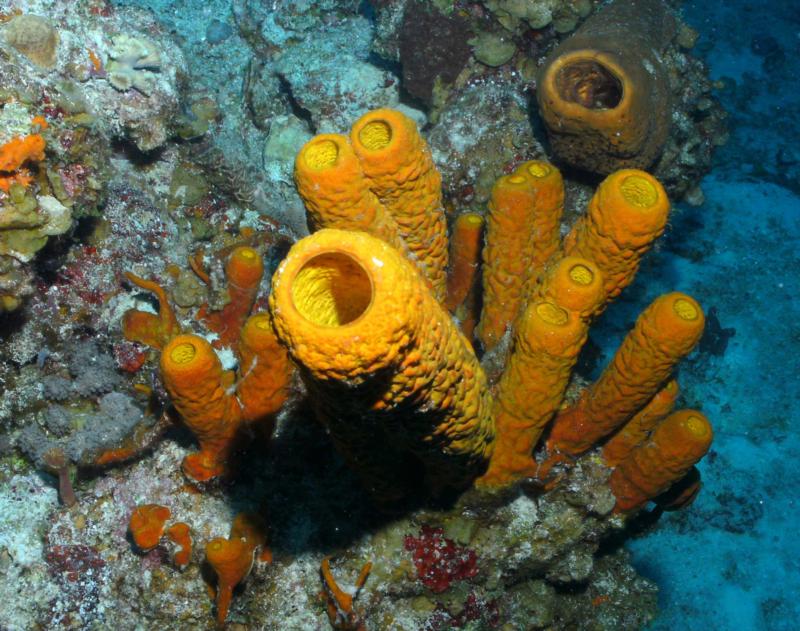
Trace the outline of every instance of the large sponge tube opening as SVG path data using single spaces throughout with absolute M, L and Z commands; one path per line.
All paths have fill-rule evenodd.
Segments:
M 299 270 L 292 283 L 291 288 L 292 301 L 298 312 L 307 320 L 319 326 L 335 327 L 350 324 L 362 316 L 368 309 L 372 301 L 373 287 L 369 275 L 356 259 L 347 253 L 334 251 L 321 254 L 312 258 Z

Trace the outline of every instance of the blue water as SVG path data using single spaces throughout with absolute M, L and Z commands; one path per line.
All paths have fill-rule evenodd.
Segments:
M 800 563 L 796 548 L 800 507 L 796 494 L 800 483 L 800 440 L 798 436 L 800 376 L 800 184 L 797 180 L 797 142 L 800 138 L 800 67 L 796 58 L 800 33 L 800 5 L 796 3 L 758 4 L 696 1 L 684 5 L 686 18 L 701 34 L 697 50 L 709 62 L 712 78 L 726 82 L 719 96 L 730 115 L 731 141 L 716 154 L 714 171 L 702 182 L 706 200 L 701 208 L 683 208 L 674 216 L 665 247 L 649 259 L 632 293 L 651 297 L 674 286 L 697 297 L 706 308 L 715 307 L 721 329 L 736 329 L 722 334 L 729 341 L 723 355 L 696 354 L 679 374 L 686 404 L 701 407 L 713 421 L 716 436 L 710 455 L 700 465 L 705 486 L 696 503 L 688 511 L 663 518 L 658 530 L 630 543 L 638 571 L 659 583 L 661 614 L 651 629 L 796 629 L 800 627 Z M 620 335 L 606 324 L 606 335 Z M 617 315 L 625 311 L 625 303 L 617 305 Z M 775 47 L 786 52 L 783 61 Z

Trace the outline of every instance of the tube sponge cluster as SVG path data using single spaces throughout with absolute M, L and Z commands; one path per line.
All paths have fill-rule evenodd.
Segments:
M 598 447 L 614 472 L 612 485 L 622 513 L 630 511 L 676 487 L 707 450 L 712 431 L 700 413 L 671 413 L 678 393 L 673 371 L 699 340 L 704 324 L 702 309 L 690 296 L 675 292 L 657 298 L 641 315 L 601 377 L 568 406 L 564 403 L 571 376 L 593 319 L 632 281 L 642 257 L 665 228 L 670 203 L 659 181 L 635 168 L 615 171 L 600 184 L 586 211 L 562 241 L 559 234 L 564 202 L 563 180 L 555 166 L 540 161 L 526 162 L 496 183 L 488 209 L 483 252 L 483 303 L 478 317 L 475 282 L 484 220 L 474 214 L 455 220 L 454 244 L 462 246 L 446 279 L 447 252 L 438 175 L 422 138 L 410 120 L 395 111 L 377 110 L 358 119 L 349 137 L 327 134 L 312 138 L 297 155 L 295 175 L 314 233 L 295 243 L 273 276 L 268 312 L 250 315 L 264 267 L 257 252 L 244 246 L 233 250 L 225 262 L 231 302 L 221 311 L 198 315 L 239 356 L 238 372 L 224 371 L 212 344 L 200 336 L 183 334 L 158 285 L 132 277 L 138 285 L 156 292 L 162 302 L 160 315 L 129 313 L 124 322 L 127 337 L 162 348 L 160 372 L 175 407 L 200 443 L 200 451 L 186 458 L 183 471 L 194 480 L 205 481 L 225 474 L 243 426 L 266 417 L 265 432 L 271 433 L 272 418 L 287 398 L 290 358 L 298 368 L 310 402 L 340 452 L 376 500 L 391 505 L 424 491 L 435 495 L 463 490 L 473 483 L 485 490 L 501 489 L 532 476 L 550 485 L 558 470 Z M 472 340 L 472 322 L 480 321 Z
M 401 116 L 381 110 L 367 114 L 353 126 L 350 139 L 318 135 L 299 152 L 295 175 L 316 233 L 298 242 L 275 273 L 270 303 L 278 339 L 286 346 L 338 448 L 377 498 L 398 499 L 399 471 L 423 469 L 428 489 L 463 488 L 471 480 L 484 489 L 500 489 L 528 476 L 550 481 L 552 470 L 607 442 L 606 462 L 615 468 L 620 511 L 628 511 L 663 493 L 686 474 L 705 451 L 699 447 L 679 453 L 671 447 L 671 431 L 664 428 L 678 392 L 673 369 L 698 341 L 705 324 L 701 307 L 690 297 L 676 292 L 660 297 L 644 312 L 599 380 L 567 407 L 564 396 L 591 322 L 634 278 L 642 257 L 664 230 L 670 206 L 662 185 L 646 172 L 634 169 L 614 170 L 599 187 L 585 212 L 562 242 L 560 228 L 564 199 L 563 179 L 555 166 L 529 161 L 496 182 L 488 209 L 483 259 L 483 303 L 474 341 L 470 334 L 477 300 L 469 299 L 476 274 L 482 221 L 471 214 L 454 222 L 454 244 L 463 244 L 464 252 L 453 252 L 447 295 L 443 299 L 436 271 L 440 269 L 438 212 L 429 157 Z M 481 351 L 501 368 L 488 378 L 478 358 Z M 461 334 L 444 307 L 459 314 Z

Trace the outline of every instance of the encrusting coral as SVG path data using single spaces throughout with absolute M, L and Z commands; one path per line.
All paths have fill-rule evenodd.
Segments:
M 31 117 L 26 108 L 15 103 L 4 105 L 1 109 L 4 124 L 16 123 L 13 135 L 5 136 L 0 147 L 0 313 L 17 309 L 22 305 L 23 298 L 32 293 L 32 270 L 24 264 L 30 263 L 38 251 L 45 247 L 50 237 L 65 234 L 72 226 L 72 204 L 65 206 L 58 198 L 44 192 L 42 184 L 44 180 L 47 141 L 44 135 L 49 126 L 41 115 Z
M 16 17 L 9 22 L 5 29 L 4 35 L 7 43 L 26 57 L 34 64 L 42 68 L 51 68 L 56 64 L 57 52 L 60 38 L 58 32 L 46 18 L 37 15 L 23 14 Z
M 133 88 L 145 95 L 149 95 L 153 92 L 154 72 L 160 71 L 161 63 L 160 54 L 155 44 L 143 38 L 133 36 L 126 34 L 119 34 L 113 37 L 113 44 L 108 53 L 109 60 L 105 69 L 108 82 L 116 89 L 123 92 Z
M 661 0 L 615 0 L 587 20 L 577 31 L 550 54 L 540 72 L 537 93 L 539 109 L 547 130 L 552 148 L 558 159 L 570 165 L 599 174 L 607 174 L 621 168 L 648 168 L 658 158 L 667 138 L 672 114 L 667 73 L 659 53 L 675 34 L 675 19 Z

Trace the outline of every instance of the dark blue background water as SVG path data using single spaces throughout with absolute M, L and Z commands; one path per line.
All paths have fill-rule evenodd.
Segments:
M 731 141 L 716 154 L 714 171 L 702 183 L 707 202 L 700 208 L 678 207 L 661 248 L 650 256 L 633 289 L 605 316 L 602 330 L 594 335 L 611 353 L 641 305 L 662 292 L 677 289 L 693 294 L 708 311 L 714 309 L 704 347 L 684 365 L 679 376 L 686 405 L 701 407 L 714 423 L 716 437 L 711 453 L 700 465 L 706 487 L 688 511 L 663 518 L 658 530 L 630 543 L 637 569 L 659 583 L 661 614 L 652 629 L 800 629 L 800 559 L 797 548 L 800 518 L 800 377 L 800 82 L 800 2 L 760 3 L 697 0 L 684 5 L 685 18 L 701 35 L 695 52 L 709 62 L 712 78 L 724 82 L 717 94 L 730 114 Z

